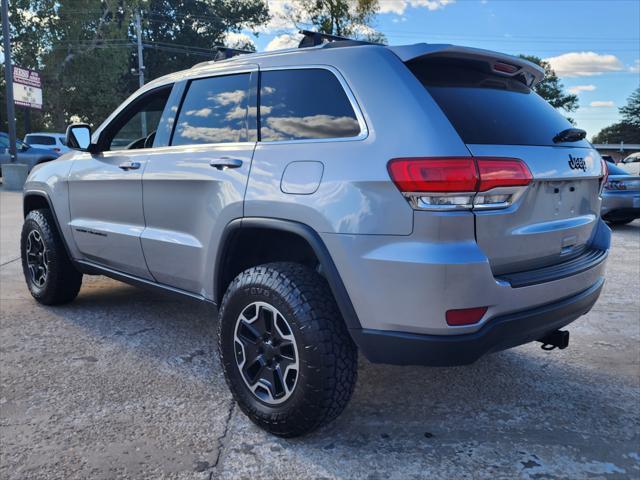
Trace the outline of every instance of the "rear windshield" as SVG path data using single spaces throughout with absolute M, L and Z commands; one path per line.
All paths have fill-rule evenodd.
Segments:
M 556 134 L 572 126 L 570 122 L 538 95 L 519 80 L 503 77 L 490 72 L 487 63 L 464 60 L 436 58 L 434 59 L 413 61 L 408 63 L 409 68 L 425 87 L 446 115 L 464 142 L 470 144 L 555 145 L 553 139 Z M 589 147 L 588 141 L 583 141 L 560 144 L 575 147 Z
M 25 140 L 28 144 L 51 145 L 55 145 L 56 143 L 55 138 L 47 136 L 39 135 L 27 135 Z

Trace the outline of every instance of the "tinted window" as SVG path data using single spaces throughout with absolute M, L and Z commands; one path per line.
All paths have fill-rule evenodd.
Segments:
M 247 141 L 247 111 L 250 74 L 233 75 L 194 80 L 190 84 L 179 113 L 172 141 L 172 145 L 219 143 Z
M 25 140 L 28 144 L 51 145 L 55 145 L 56 143 L 54 137 L 45 136 L 41 135 L 27 135 Z
M 487 71 L 487 64 L 465 61 L 437 60 L 411 62 L 408 66 L 425 87 L 446 115 L 464 142 L 470 144 L 550 145 L 554 145 L 553 139 L 556 134 L 572 126 L 565 118 L 537 94 L 517 79 L 506 78 Z M 566 143 L 572 146 L 589 146 L 587 141 Z
M 319 69 L 269 71 L 261 73 L 260 96 L 260 132 L 262 141 L 268 141 L 352 137 L 360 133 L 358 121 L 349 100 L 337 78 L 329 70 Z

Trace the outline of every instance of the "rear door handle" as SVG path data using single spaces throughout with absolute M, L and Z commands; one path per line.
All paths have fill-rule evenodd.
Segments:
M 124 170 L 136 170 L 140 168 L 141 164 L 140 162 L 130 161 L 126 161 L 119 164 L 119 168 L 123 169 Z
M 217 158 L 210 160 L 209 165 L 219 170 L 223 170 L 226 168 L 237 168 L 241 167 L 243 163 L 242 160 L 234 158 L 223 157 L 221 158 Z

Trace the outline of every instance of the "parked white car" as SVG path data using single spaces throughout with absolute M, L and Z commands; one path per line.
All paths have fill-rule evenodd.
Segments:
M 632 175 L 640 175 L 640 152 L 635 152 L 623 159 L 618 165 L 620 167 L 627 172 Z
M 39 148 L 55 150 L 59 154 L 63 154 L 68 152 L 71 150 L 66 146 L 65 133 L 60 133 L 35 132 L 25 135 L 24 142 L 31 146 Z

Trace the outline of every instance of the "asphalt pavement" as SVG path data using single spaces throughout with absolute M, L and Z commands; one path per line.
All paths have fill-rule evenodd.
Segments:
M 488 356 L 471 366 L 448 368 L 374 366 L 361 358 L 356 393 L 343 415 L 330 425 L 306 437 L 290 440 L 275 438 L 255 427 L 234 405 L 223 378 L 215 345 L 216 311 L 204 305 L 142 290 L 100 276 L 86 276 L 79 296 L 71 305 L 45 308 L 32 300 L 24 284 L 19 258 L 18 239 L 22 219 L 20 194 L 0 191 L 0 479 L 236 479 L 240 478 L 449 479 L 522 479 L 640 478 L 640 221 L 614 230 L 605 291 L 593 310 L 570 326 L 572 344 L 564 351 L 544 352 L 537 343 Z

